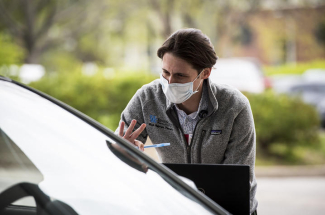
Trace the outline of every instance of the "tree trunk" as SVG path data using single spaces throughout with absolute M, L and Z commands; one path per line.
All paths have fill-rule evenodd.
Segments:
M 28 54 L 27 52 L 26 57 L 24 61 L 27 64 L 39 64 L 40 58 L 39 59 L 40 55 L 39 52 L 34 48 L 30 50 L 28 50 Z

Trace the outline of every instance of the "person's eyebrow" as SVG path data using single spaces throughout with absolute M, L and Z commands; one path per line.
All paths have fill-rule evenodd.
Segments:
M 184 76 L 188 76 L 188 74 L 187 73 L 177 72 L 176 71 L 175 75 L 179 75 L 179 74 Z M 162 70 L 169 73 L 169 71 L 163 68 L 162 69 Z

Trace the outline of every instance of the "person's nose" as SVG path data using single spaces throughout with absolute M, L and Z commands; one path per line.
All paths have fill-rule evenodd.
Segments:
M 169 84 L 174 83 L 176 83 L 176 80 L 174 76 L 172 75 L 170 75 L 168 79 L 167 79 L 169 83 Z

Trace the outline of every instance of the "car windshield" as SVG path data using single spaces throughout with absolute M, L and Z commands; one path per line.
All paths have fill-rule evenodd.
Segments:
M 107 142 L 114 142 L 113 140 L 79 118 L 50 101 L 28 90 L 10 82 L 0 81 L 0 144 L 10 153 L 9 158 L 19 165 L 15 168 L 15 172 L 35 172 L 35 178 L 33 182 L 37 182 L 41 190 L 52 198 L 62 201 L 69 205 L 79 214 L 168 214 L 172 213 L 177 214 L 204 214 L 211 213 L 199 204 L 187 198 L 169 184 L 156 172 L 149 170 L 145 173 L 137 170 L 124 163 L 108 149 Z M 10 180 L 12 174 L 7 170 L 10 166 L 3 161 L 4 157 L 1 157 L 0 193 L 15 183 L 29 180 L 28 176 L 20 179 Z M 26 164 L 27 160 L 32 164 Z

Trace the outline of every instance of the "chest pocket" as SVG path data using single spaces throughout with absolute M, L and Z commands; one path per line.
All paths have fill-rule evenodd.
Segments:
M 200 145 L 198 149 L 199 154 L 198 155 L 198 159 L 199 163 L 202 163 L 202 158 L 205 157 L 223 157 L 223 153 L 226 149 L 227 145 L 227 141 L 225 139 L 225 135 L 221 129 L 210 129 L 212 130 L 202 131 L 200 139 Z

